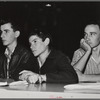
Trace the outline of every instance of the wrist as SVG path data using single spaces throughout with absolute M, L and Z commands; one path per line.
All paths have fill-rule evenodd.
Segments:
M 40 83 L 45 82 L 46 82 L 46 75 L 39 75 L 39 81 Z
M 91 51 L 93 50 L 88 50 L 87 53 L 90 54 L 91 54 Z

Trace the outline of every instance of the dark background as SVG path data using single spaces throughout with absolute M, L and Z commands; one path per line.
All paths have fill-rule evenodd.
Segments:
M 0 2 L 0 19 L 9 17 L 14 19 L 17 20 L 21 27 L 21 35 L 19 38 L 19 42 L 26 46 L 27 47 L 29 47 L 28 41 L 28 37 L 29 31 L 30 29 L 38 26 L 41 27 L 45 28 L 51 32 L 53 39 L 53 46 L 57 49 L 61 50 L 64 53 L 69 56 L 70 59 L 72 59 L 73 54 L 75 50 L 79 48 L 79 43 L 84 34 L 84 29 L 86 25 L 92 21 L 98 20 L 99 22 L 100 18 L 100 4 L 99 0 L 98 2 L 81 2 L 75 1 L 77 2 L 69 1 L 62 1 L 45 2 L 41 1 L 35 2 L 37 1 L 33 1 L 13 2 L 4 1 Z M 4 48 L 3 48 L 1 40 L 0 41 L 0 51 L 3 51 Z M 46 5 L 48 4 L 52 5 L 50 6 Z

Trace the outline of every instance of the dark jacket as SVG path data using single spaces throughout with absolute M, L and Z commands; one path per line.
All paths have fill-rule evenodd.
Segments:
M 69 62 L 68 57 L 61 52 L 56 50 L 51 50 L 51 51 L 45 62 L 41 68 L 39 68 L 39 65 L 37 61 L 37 65 L 34 65 L 31 69 L 31 71 L 38 73 L 43 75 L 46 74 L 47 80 L 46 82 L 49 83 L 47 82 L 52 83 L 64 83 L 68 84 L 77 83 L 78 81 L 78 77 L 75 71 L 72 66 L 71 66 Z
M 32 54 L 32 53 L 22 46 L 21 45 L 17 45 L 15 49 L 13 55 L 12 53 L 11 58 L 9 66 L 9 76 L 11 79 L 18 80 L 19 74 L 19 72 L 23 70 L 28 67 L 28 64 L 27 63 L 29 59 Z M 7 59 L 4 53 L 0 55 L 0 78 L 7 78 Z

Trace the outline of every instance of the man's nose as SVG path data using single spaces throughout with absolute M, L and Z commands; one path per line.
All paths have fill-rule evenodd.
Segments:
M 87 36 L 87 40 L 90 40 L 90 36 Z
M 90 40 L 90 37 L 89 36 L 85 36 L 85 40 L 88 40 L 86 41 Z
M 32 43 L 30 47 L 32 50 L 34 47 L 34 45 Z
M 32 49 L 32 45 L 30 45 L 30 49 Z
M 0 36 L 2 38 L 4 36 L 2 32 Z

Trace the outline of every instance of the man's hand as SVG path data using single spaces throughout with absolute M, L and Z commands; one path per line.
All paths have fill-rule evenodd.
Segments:
M 43 83 L 41 82 L 46 81 L 46 75 L 45 75 L 33 74 L 35 75 L 30 75 L 27 79 L 28 82 L 31 83 L 37 83 L 35 82 L 39 81 L 39 83 Z
M 25 70 L 23 71 L 22 71 L 18 74 L 20 74 L 19 79 L 21 80 L 25 80 L 30 83 L 37 83 L 35 82 L 39 81 L 39 83 L 43 83 L 41 82 L 46 81 L 46 75 L 40 75 L 31 71 Z
M 91 52 L 91 48 L 89 44 L 87 43 L 85 39 L 81 39 L 80 44 L 81 47 L 86 51 L 87 51 Z
M 39 74 L 36 74 L 28 76 L 27 81 L 28 82 L 32 84 L 32 83 L 36 83 L 37 82 L 39 78 Z
M 75 68 L 75 70 L 78 76 L 79 82 L 85 81 L 86 79 L 85 73 L 84 75 L 79 69 Z
M 46 82 L 46 75 L 39 75 L 39 83 L 42 83 L 43 81 Z
M 19 78 L 21 80 L 27 80 L 28 77 L 32 75 L 37 74 L 31 71 L 25 70 L 22 71 L 18 74 L 20 75 Z

